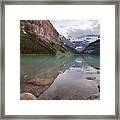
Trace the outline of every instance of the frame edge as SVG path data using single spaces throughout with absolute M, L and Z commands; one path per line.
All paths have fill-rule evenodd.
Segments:
M 3 101 L 5 102 L 5 71 L 5 5 L 9 5 L 16 4 L 18 5 L 24 2 L 22 1 L 2 1 L 1 4 L 1 36 L 1 67 L 1 79 L 0 83 L 1 87 L 0 96 L 1 97 L 0 100 L 1 107 L 0 118 L 10 118 L 15 119 L 19 117 L 19 119 L 24 119 L 22 118 L 29 119 L 33 119 L 34 117 L 34 115 L 29 118 L 28 116 L 17 115 L 17 117 L 16 117 L 13 115 L 5 115 L 5 103 L 3 105 Z M 118 88 L 115 88 L 115 115 L 107 115 L 112 117 L 109 118 L 118 118 L 119 120 L 119 98 L 118 100 L 116 96 L 119 96 L 119 67 L 118 69 L 119 61 L 119 33 L 120 17 L 119 13 L 120 9 L 120 2 L 118 1 L 114 1 L 116 2 L 111 2 L 111 4 L 115 4 L 115 86 Z M 57 116 L 50 116 L 49 118 L 58 119 L 62 118 L 69 119 L 69 117 L 60 115 L 62 116 L 61 117 L 56 115 Z M 58 1 L 59 2 L 51 1 L 53 2 L 49 2 L 51 6 L 51 4 L 64 4 L 63 0 L 62 2 Z M 79 116 L 73 117 L 71 115 L 71 118 L 79 119 L 84 118 L 85 120 L 84 116 L 80 115 L 81 116 L 77 115 Z M 48 4 L 48 2 L 49 1 L 32 1 L 34 2 L 43 4 L 43 3 Z M 98 2 L 92 1 L 95 2 L 95 5 L 98 4 L 102 3 L 103 4 L 105 3 L 106 4 L 110 2 L 109 0 L 108 2 L 98 1 Z M 37 118 L 40 116 L 36 116 L 36 119 L 48 119 L 48 117 L 48 116 L 45 117 L 41 115 L 41 118 Z M 26 5 L 31 1 L 23 1 L 25 2 L 25 6 Z M 67 5 L 69 2 L 68 0 L 65 4 Z M 84 3 L 84 1 L 76 1 L 79 2 Z M 105 114 L 104 118 L 108 118 Z M 89 115 L 87 118 L 86 116 L 87 120 L 89 116 L 90 117 L 90 119 L 92 119 Z M 88 4 L 89 4 L 88 1 L 85 2 Z M 74 1 L 70 2 L 72 4 L 73 2 Z M 99 115 L 98 118 L 99 119 L 100 119 Z M 103 119 L 102 116 L 101 118 Z M 76 2 L 75 0 L 74 2 Z M 93 4 L 92 2 L 91 4 Z M 76 5 L 75 3 L 74 5 Z M 96 117 L 95 118 L 96 120 Z

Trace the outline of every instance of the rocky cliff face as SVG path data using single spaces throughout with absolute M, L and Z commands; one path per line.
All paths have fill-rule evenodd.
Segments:
M 35 33 L 40 38 L 46 39 L 48 41 L 55 41 L 55 42 L 59 40 L 59 33 L 55 30 L 53 26 L 50 22 L 49 20 L 21 20 L 21 27 L 23 31 L 29 29 L 29 33 L 31 31 Z
M 51 24 L 49 20 L 21 20 L 20 23 L 20 43 L 21 47 L 20 45 L 21 53 L 24 54 L 50 54 L 65 53 L 67 50 L 60 41 L 59 34 L 55 29 L 52 24 Z

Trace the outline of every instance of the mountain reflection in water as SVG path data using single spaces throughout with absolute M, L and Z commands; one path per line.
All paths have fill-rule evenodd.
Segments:
M 22 56 L 21 57 L 21 70 L 20 81 L 21 79 L 20 86 L 20 92 L 23 93 L 32 93 L 37 99 L 41 100 L 79 100 L 96 99 L 100 99 L 99 93 L 98 86 L 100 83 L 100 60 L 99 56 L 95 55 L 81 55 L 61 56 L 41 55 L 24 55 Z

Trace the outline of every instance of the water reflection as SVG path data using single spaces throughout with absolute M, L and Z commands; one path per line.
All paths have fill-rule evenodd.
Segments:
M 77 99 L 81 100 L 86 99 L 99 99 L 99 92 L 97 86 L 99 83 L 99 79 L 100 79 L 97 68 L 93 66 L 99 66 L 99 56 L 82 56 L 78 55 L 64 56 L 48 56 L 42 55 L 40 56 L 21 56 L 21 77 L 20 75 L 21 83 L 21 93 L 29 92 L 36 96 L 38 99 L 51 100 L 57 100 L 63 99 L 68 100 L 73 99 L 77 100 Z M 94 76 L 95 80 L 87 80 L 86 77 L 92 76 L 90 75 Z
M 100 69 L 100 56 L 96 55 L 83 55 L 83 58 L 85 61 L 87 63 L 91 66 L 97 69 Z

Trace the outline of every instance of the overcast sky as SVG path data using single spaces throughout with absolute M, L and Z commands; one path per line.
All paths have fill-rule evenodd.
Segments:
M 51 22 L 55 28 L 59 33 L 60 34 L 66 37 L 67 38 L 73 38 L 78 37 L 89 34 L 100 34 L 100 26 L 99 21 L 95 20 L 51 20 Z

